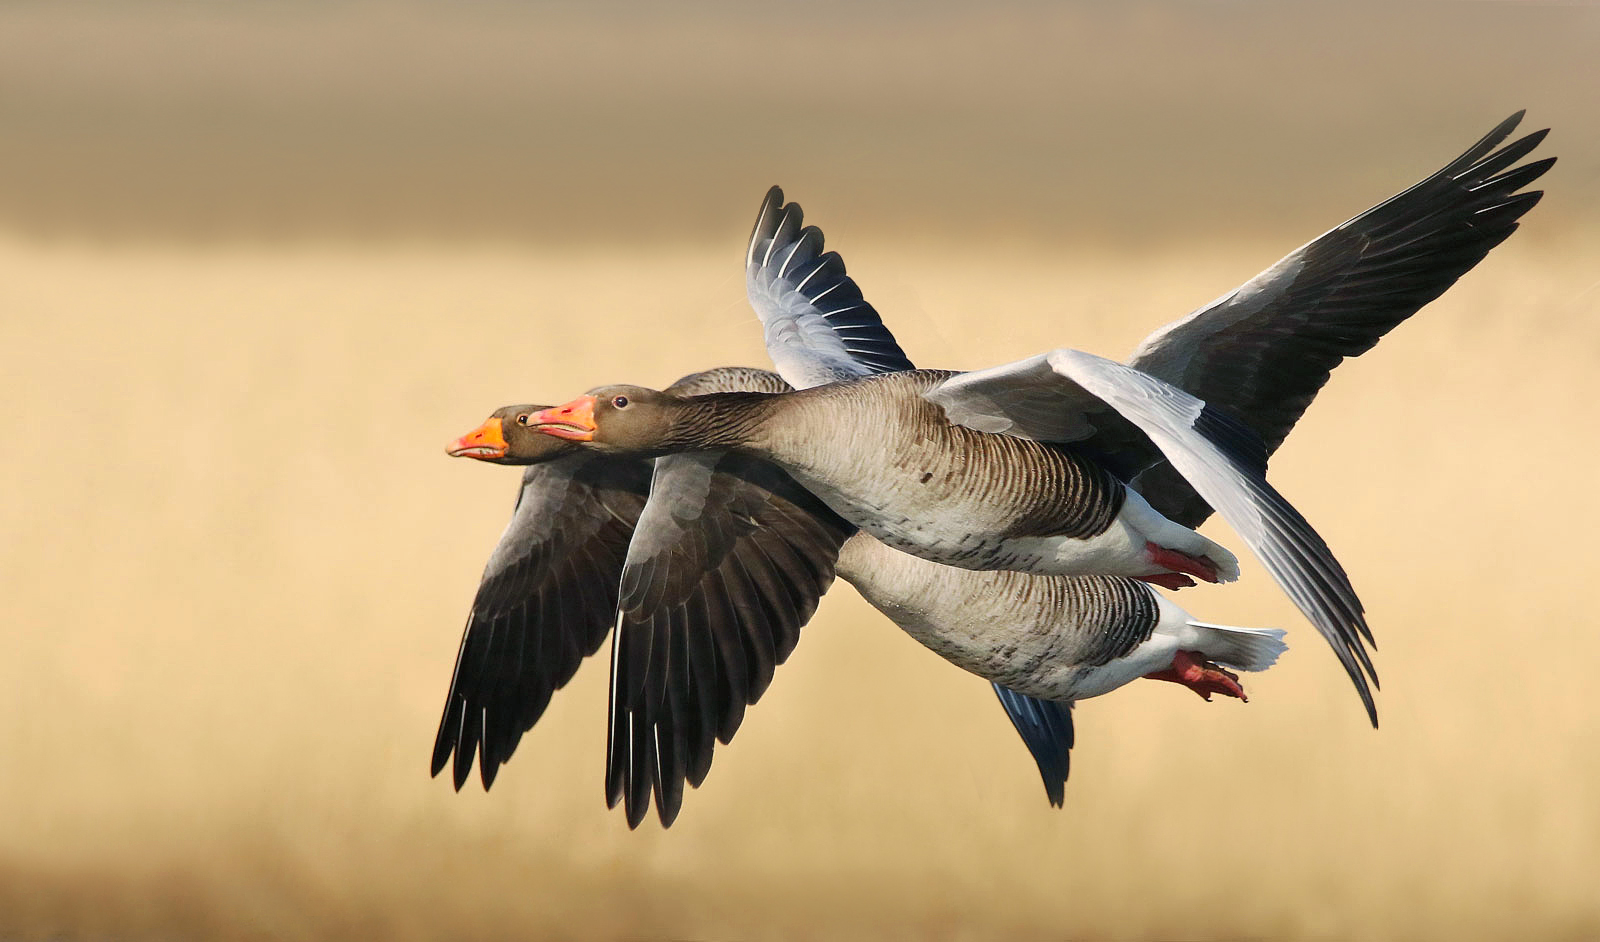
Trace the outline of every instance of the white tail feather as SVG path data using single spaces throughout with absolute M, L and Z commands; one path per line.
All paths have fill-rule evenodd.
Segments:
M 1288 647 L 1283 640 L 1285 632 L 1281 629 L 1253 629 L 1191 621 L 1190 624 L 1200 632 L 1201 642 L 1197 647 L 1199 652 L 1211 660 L 1228 667 L 1247 672 L 1262 671 L 1273 665 L 1279 656 Z

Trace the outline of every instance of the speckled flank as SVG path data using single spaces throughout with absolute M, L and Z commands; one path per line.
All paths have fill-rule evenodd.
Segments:
M 1066 577 L 1010 572 L 970 572 L 936 564 L 893 549 L 862 533 L 846 542 L 836 570 L 871 603 L 924 645 L 961 667 L 1029 696 L 1063 700 L 1101 692 L 1162 665 L 1126 664 L 1109 672 L 1097 670 L 1127 657 L 1151 637 L 1163 615 L 1152 588 L 1136 580 L 1098 576 Z
M 1026 564 L 1028 560 L 1007 556 L 1007 541 L 1041 535 L 1086 539 L 1106 532 L 1121 508 L 1125 489 L 1110 473 L 1067 448 L 949 425 L 939 408 L 921 394 L 951 374 L 944 371 L 913 371 L 805 390 L 785 399 L 784 421 L 767 426 L 757 444 L 843 515 L 861 522 L 868 517 L 874 534 L 886 542 L 950 565 L 983 569 Z M 831 485 L 837 481 L 852 482 L 847 492 Z

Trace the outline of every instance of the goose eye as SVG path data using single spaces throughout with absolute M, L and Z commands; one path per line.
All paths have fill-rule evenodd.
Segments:
M 629 399 L 625 396 L 618 396 L 613 398 L 612 405 L 616 408 L 620 409 L 625 408 L 629 405 Z
M 531 415 L 530 413 L 524 413 L 517 416 L 515 420 L 516 424 L 523 426 L 527 426 Z

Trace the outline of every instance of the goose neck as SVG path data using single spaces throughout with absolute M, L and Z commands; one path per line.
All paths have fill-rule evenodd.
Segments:
M 770 394 L 738 392 L 686 397 L 673 422 L 664 444 L 673 449 L 736 449 L 760 441 L 765 424 L 772 413 L 774 396 Z

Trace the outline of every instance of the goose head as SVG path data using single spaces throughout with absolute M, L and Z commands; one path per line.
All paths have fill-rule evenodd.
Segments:
M 457 457 L 468 457 L 497 464 L 528 465 L 543 462 L 577 450 L 578 446 L 540 432 L 532 426 L 531 417 L 548 408 L 542 405 L 521 404 L 505 406 L 497 410 L 477 428 L 447 445 L 447 454 Z
M 639 386 L 613 385 L 598 388 L 563 405 L 545 409 L 528 418 L 528 427 L 555 439 L 589 444 L 600 450 L 640 454 L 658 451 L 674 440 L 688 402 L 681 397 Z

